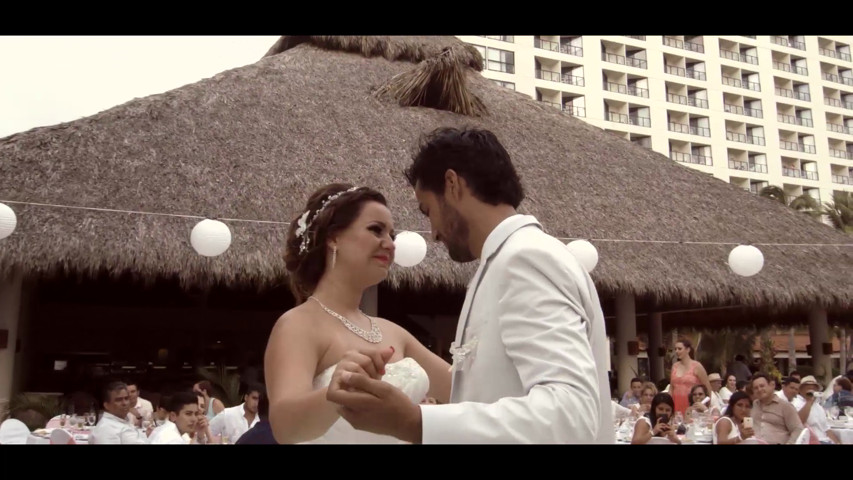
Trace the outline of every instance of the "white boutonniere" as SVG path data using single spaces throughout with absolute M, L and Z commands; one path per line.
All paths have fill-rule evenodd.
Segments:
M 462 364 L 473 352 L 476 348 L 478 341 L 477 337 L 462 345 L 458 345 L 457 342 L 453 342 L 449 350 L 452 356 L 453 362 L 450 371 L 463 369 Z

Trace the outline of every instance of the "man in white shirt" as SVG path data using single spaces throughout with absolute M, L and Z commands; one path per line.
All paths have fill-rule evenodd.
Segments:
M 146 444 L 146 435 L 137 430 L 127 419 L 130 407 L 128 393 L 126 384 L 122 382 L 112 382 L 105 387 L 102 393 L 102 401 L 104 412 L 101 418 L 90 434 L 89 444 Z
M 780 391 L 775 392 L 778 397 L 791 403 L 795 409 L 800 410 L 806 403 L 804 398 L 800 395 L 799 396 L 800 383 L 796 378 L 788 377 L 782 378 L 782 387 Z
M 126 382 L 129 398 L 129 403 L 130 407 L 129 411 L 128 420 L 132 422 L 135 426 L 140 426 L 143 419 L 150 418 L 153 414 L 153 406 L 151 402 L 138 396 L 139 392 L 138 384 L 134 381 L 131 380 Z
M 717 408 L 721 413 L 726 405 L 725 404 L 721 396 L 720 391 L 722 387 L 722 376 L 718 373 L 712 373 L 708 375 L 708 379 L 712 389 L 709 396 L 711 397 L 711 408 Z
M 260 384 L 254 383 L 247 386 L 243 398 L 243 404 L 225 409 L 214 417 L 210 422 L 210 432 L 214 437 L 218 435 L 222 435 L 222 443 L 234 443 L 247 431 L 252 427 L 259 422 L 258 407 L 258 402 L 261 394 L 265 392 L 265 388 Z
M 817 436 L 817 440 L 822 444 L 840 444 L 841 442 L 834 432 L 831 431 L 827 420 L 826 412 L 819 403 L 815 401 L 814 391 L 820 390 L 820 385 L 816 380 L 814 376 L 809 375 L 803 378 L 799 386 L 800 395 L 804 398 L 804 403 L 798 412 L 800 419 L 805 427 L 809 428 L 812 433 Z
M 167 409 L 169 412 L 169 417 L 165 424 L 159 427 L 153 432 L 149 438 L 148 443 L 153 444 L 187 444 L 191 443 L 190 435 L 194 433 L 196 428 L 199 410 L 198 399 L 194 393 L 188 392 L 179 392 L 171 396 L 167 405 Z

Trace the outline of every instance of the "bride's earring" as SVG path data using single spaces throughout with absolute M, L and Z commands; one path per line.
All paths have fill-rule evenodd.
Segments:
M 334 269 L 336 261 L 337 252 L 337 248 L 338 247 L 334 246 L 332 248 L 332 255 L 331 268 L 329 269 Z

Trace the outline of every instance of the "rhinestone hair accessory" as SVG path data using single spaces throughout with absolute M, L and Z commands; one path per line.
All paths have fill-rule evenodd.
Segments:
M 352 187 L 350 189 L 333 194 L 326 198 L 320 206 L 309 219 L 310 210 L 306 211 L 297 221 L 298 228 L 295 232 L 296 238 L 301 238 L 301 242 L 299 251 L 301 255 L 309 249 L 310 239 L 306 234 L 308 230 L 318 216 L 330 203 L 343 195 L 357 190 L 362 187 Z

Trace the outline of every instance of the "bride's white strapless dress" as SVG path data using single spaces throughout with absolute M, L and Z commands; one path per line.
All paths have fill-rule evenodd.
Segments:
M 414 359 L 407 357 L 399 361 L 385 365 L 386 374 L 382 377 L 382 381 L 389 383 L 402 391 L 415 403 L 419 403 L 425 398 L 429 388 L 429 380 L 425 371 Z M 313 440 L 302 443 L 309 444 L 383 444 L 406 443 L 392 436 L 380 435 L 355 429 L 352 425 L 343 418 L 339 418 L 324 435 Z M 318 390 L 328 386 L 335 369 L 336 365 L 332 365 L 320 374 L 316 376 L 313 382 L 313 389 Z

